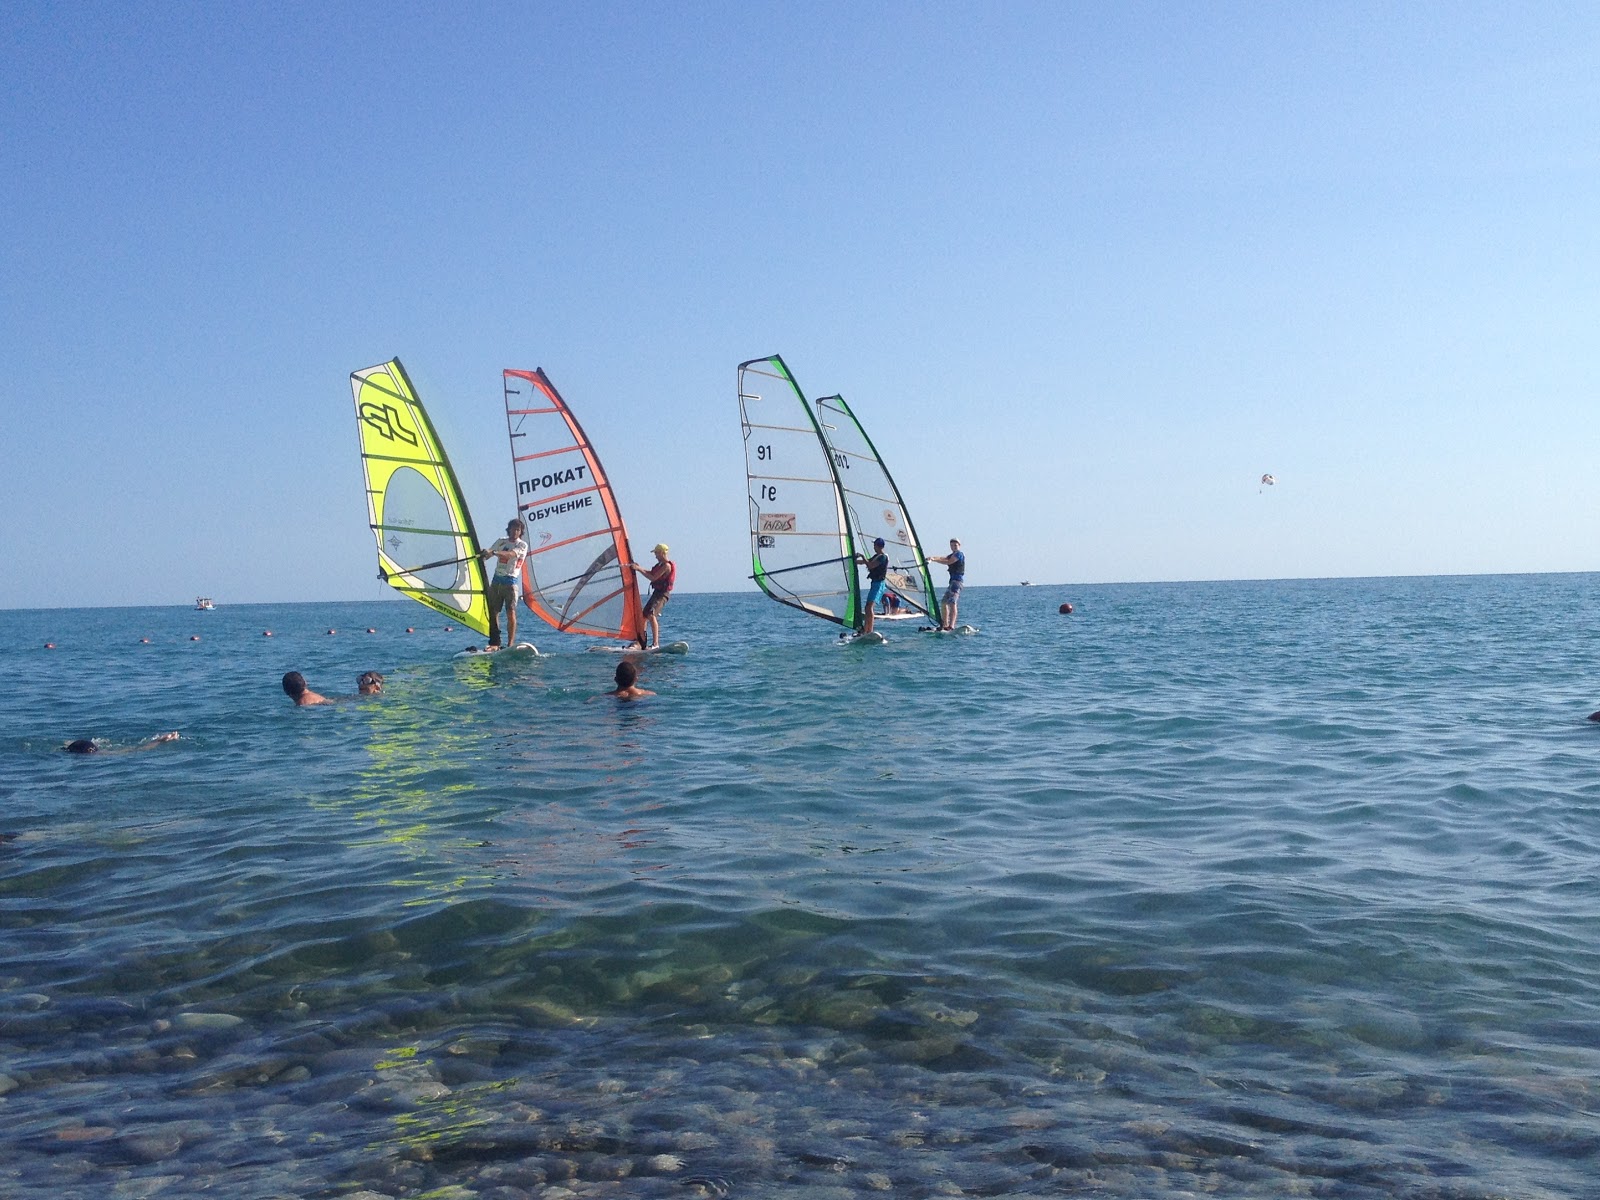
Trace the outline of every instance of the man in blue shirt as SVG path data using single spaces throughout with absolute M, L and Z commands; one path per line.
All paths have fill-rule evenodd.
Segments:
M 956 625 L 959 596 L 964 580 L 965 556 L 961 549 L 959 539 L 952 538 L 949 543 L 951 552 L 947 555 L 930 557 L 928 561 L 947 565 L 949 569 L 949 584 L 941 600 L 941 630 L 952 631 Z
M 874 631 L 875 607 L 884 592 L 890 562 L 885 552 L 885 540 L 880 537 L 874 540 L 874 554 L 869 558 L 858 553 L 855 557 L 857 562 L 865 565 L 870 586 L 864 601 L 863 622 L 859 631 L 860 635 L 871 635 Z

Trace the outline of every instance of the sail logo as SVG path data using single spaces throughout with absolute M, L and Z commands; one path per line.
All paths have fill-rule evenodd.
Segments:
M 797 519 L 795 514 L 761 513 L 758 518 L 757 533 L 795 533 Z
M 530 525 L 547 517 L 554 516 L 576 511 L 590 507 L 593 497 L 588 494 L 575 499 L 551 504 L 540 508 L 527 507 L 523 509 L 524 520 Z
M 585 481 L 588 467 L 581 465 L 564 470 L 559 470 L 540 476 L 535 476 L 519 481 L 518 487 L 519 495 L 525 495 L 562 484 Z
M 419 439 L 415 430 L 407 428 L 402 420 L 402 415 L 393 405 L 368 403 L 361 404 L 359 418 L 386 439 L 392 441 L 401 441 L 410 446 L 415 447 L 419 445 Z

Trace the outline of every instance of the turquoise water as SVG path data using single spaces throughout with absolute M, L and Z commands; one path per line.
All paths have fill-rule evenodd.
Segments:
M 546 659 L 453 660 L 472 638 L 402 603 L 0 612 L 0 656 L 13 683 L 1 705 L 0 1046 L 0 1195 L 294 1197 L 1092 1196 L 1541 1197 L 1593 1195 L 1600 1144 L 1600 724 L 1600 575 L 968 589 L 961 610 L 980 635 L 938 639 L 890 625 L 885 647 L 836 646 L 828 628 L 754 595 L 676 597 L 664 624 L 692 653 L 649 658 L 641 681 L 660 695 L 628 707 L 600 698 L 616 661 L 535 630 Z M 324 693 L 353 693 L 358 671 L 385 671 L 386 696 L 295 710 L 278 687 L 292 667 Z M 68 756 L 61 742 L 98 735 L 113 749 L 174 728 L 182 740 L 136 753 Z

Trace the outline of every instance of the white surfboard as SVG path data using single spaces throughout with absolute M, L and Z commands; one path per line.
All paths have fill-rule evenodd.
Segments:
M 589 652 L 627 654 L 654 654 L 658 653 L 685 654 L 689 652 L 689 644 L 685 641 L 676 641 L 655 646 L 648 649 L 640 649 L 637 645 L 617 644 L 593 645 L 588 647 Z
M 869 632 L 862 632 L 854 634 L 843 634 L 840 639 L 841 643 L 856 645 L 879 645 L 886 644 L 888 638 L 875 631 Z
M 522 642 L 508 648 L 494 649 L 483 647 L 468 647 L 452 657 L 460 658 L 507 656 L 517 659 L 541 657 L 538 647 L 531 643 Z

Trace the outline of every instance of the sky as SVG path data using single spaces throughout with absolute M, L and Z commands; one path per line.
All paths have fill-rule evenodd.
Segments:
M 879 447 L 928 546 L 961 537 L 973 585 L 1600 570 L 1600 7 L 1587 3 L 741 3 L 10 3 L 0 24 L 0 607 L 351 600 L 384 597 L 367 522 L 348 373 L 399 356 L 418 386 L 486 539 L 515 511 L 500 371 L 543 367 L 579 416 L 610 473 L 636 549 L 668 541 L 686 592 L 748 589 L 749 535 L 735 368 L 740 361 L 781 353 L 809 397 L 842 392 Z

